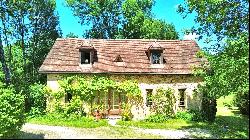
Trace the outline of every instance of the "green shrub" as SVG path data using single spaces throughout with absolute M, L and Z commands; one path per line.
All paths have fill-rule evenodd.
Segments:
M 75 96 L 74 96 L 70 102 L 71 103 L 67 103 L 66 107 L 64 108 L 64 112 L 63 112 L 65 116 L 68 116 L 73 114 L 79 116 L 84 116 L 82 115 L 86 113 L 83 112 L 82 106 L 81 108 L 82 102 L 79 97 Z
M 212 98 L 209 98 L 205 96 L 203 96 L 202 103 L 202 107 L 201 111 L 203 120 L 206 121 L 213 122 L 215 120 L 216 116 L 217 109 L 216 106 L 217 106 L 216 99 Z
M 186 111 L 180 111 L 182 112 L 177 112 L 175 116 L 178 120 L 179 119 L 190 121 L 193 119 L 193 114 L 190 113 Z
M 17 134 L 21 128 L 25 121 L 25 115 L 24 104 L 24 97 L 19 94 L 15 94 L 13 88 L 1 88 L 0 86 L 0 138 L 6 138 L 11 137 Z
M 241 113 L 242 114 L 250 116 L 249 115 L 249 94 L 248 92 L 244 92 L 242 93 L 236 94 L 236 99 L 234 101 L 235 107 L 236 105 L 239 109 Z
M 127 121 L 128 121 L 132 120 L 133 116 L 131 112 L 131 105 L 127 103 L 128 104 L 123 103 L 122 106 L 123 110 L 121 114 L 122 118 L 122 120 Z
M 203 121 L 203 116 L 201 112 L 196 110 L 189 110 L 185 111 L 181 111 L 176 113 L 175 117 L 176 119 L 180 119 L 188 121 L 198 121 L 196 122 L 201 121 Z
M 154 111 L 157 114 L 168 116 L 172 117 L 174 114 L 174 110 L 173 108 L 176 101 L 176 98 L 174 94 L 174 90 L 170 88 L 168 88 L 166 89 L 161 87 L 156 90 L 157 93 L 153 95 L 152 96 L 153 103 L 151 108 L 153 113 Z
M 161 114 L 153 114 L 155 115 L 150 115 L 149 117 L 144 120 L 147 122 L 152 122 L 159 123 L 167 121 L 170 117 L 165 116 L 167 115 Z
M 46 100 L 45 96 L 44 85 L 35 83 L 36 84 L 34 84 L 30 86 L 29 87 L 29 97 L 31 109 L 30 108 L 29 115 L 32 116 L 41 115 L 45 114 L 46 106 Z

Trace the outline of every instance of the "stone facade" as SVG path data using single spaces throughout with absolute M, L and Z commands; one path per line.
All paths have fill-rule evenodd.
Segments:
M 133 119 L 142 119 L 151 114 L 150 109 L 151 108 L 146 106 L 147 94 L 146 89 L 153 89 L 152 95 L 153 94 L 155 94 L 158 87 L 169 87 L 173 89 L 174 89 L 174 94 L 177 96 L 179 93 L 179 89 L 185 89 L 184 103 L 185 107 L 180 109 L 179 104 L 179 100 L 176 100 L 175 107 L 174 105 L 175 112 L 176 112 L 181 109 L 191 109 L 200 110 L 201 104 L 201 102 L 200 95 L 196 95 L 192 93 L 197 87 L 198 83 L 202 82 L 203 81 L 199 78 L 191 75 L 157 75 L 153 74 L 143 75 L 144 74 L 136 75 L 132 75 L 112 74 L 114 75 L 110 75 L 110 78 L 118 82 L 126 79 L 130 79 L 137 80 L 139 84 L 139 86 L 142 92 L 142 95 L 143 101 L 140 106 L 133 105 L 131 110 L 134 117 Z M 47 84 L 51 89 L 55 91 L 59 89 L 59 85 L 57 81 L 57 80 L 61 79 L 63 75 L 55 74 L 47 74 Z M 88 74 L 89 77 L 91 77 L 91 74 Z

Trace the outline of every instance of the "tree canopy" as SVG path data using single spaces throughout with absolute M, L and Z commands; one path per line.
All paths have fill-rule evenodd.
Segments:
M 164 21 L 160 20 L 154 19 L 152 15 L 152 7 L 155 1 L 151 0 L 105 0 L 101 1 L 97 0 L 86 0 L 82 1 L 72 0 L 67 0 L 67 4 L 69 8 L 73 11 L 74 15 L 78 17 L 81 24 L 84 25 L 89 25 L 92 27 L 84 33 L 84 37 L 89 38 L 102 38 L 106 39 L 125 38 L 131 39 L 132 38 L 143 38 L 148 39 L 152 38 L 159 39 L 178 39 L 178 35 L 173 24 L 169 24 Z
M 191 0 L 186 0 L 184 5 L 180 5 L 178 10 L 184 17 L 188 14 L 193 12 L 193 11 L 197 12 L 197 17 L 196 15 L 195 21 L 201 25 L 196 29 L 200 35 L 207 35 L 208 37 L 215 33 L 216 37 L 216 42 L 212 47 L 205 48 L 206 52 L 205 55 L 209 62 L 209 66 L 205 66 L 201 75 L 203 76 L 204 80 L 204 85 L 203 89 L 205 90 L 209 97 L 216 98 L 234 93 L 237 97 L 236 104 L 248 114 L 249 110 L 249 51 L 249 7 L 249 1 L 245 0 L 228 0 L 200 1 L 198 4 L 197 1 Z M 213 55 L 208 53 L 210 49 L 216 50 L 217 53 Z

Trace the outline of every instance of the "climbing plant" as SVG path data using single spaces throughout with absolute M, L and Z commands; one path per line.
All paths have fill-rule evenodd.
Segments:
M 49 91 L 49 96 L 53 97 L 55 101 L 54 102 L 52 101 L 55 106 L 55 111 L 59 113 L 69 114 L 73 112 L 80 114 L 84 114 L 83 112 L 91 114 L 92 110 L 96 108 L 101 109 L 103 109 L 103 104 L 93 103 L 95 97 L 102 97 L 106 94 L 110 92 L 114 92 L 116 94 L 121 93 L 125 93 L 127 97 L 129 100 L 133 100 L 133 102 L 140 101 L 141 94 L 141 90 L 139 89 L 138 82 L 137 82 L 133 80 L 125 80 L 121 82 L 117 82 L 113 80 L 108 76 L 104 75 L 89 75 L 81 76 L 77 75 L 75 76 L 66 76 L 62 78 L 63 79 L 58 81 L 58 82 L 60 86 L 60 89 L 56 92 Z M 66 104 L 62 103 L 62 99 L 63 97 L 69 95 L 67 94 L 72 94 L 72 99 L 68 102 Z M 83 109 L 83 104 L 85 103 L 89 104 Z M 127 108 L 132 106 L 128 104 L 126 104 Z M 86 108 L 90 108 L 91 109 L 86 109 Z M 129 110 L 131 109 L 126 109 Z
M 152 111 L 156 113 L 154 114 L 159 114 L 164 115 L 170 117 L 174 115 L 174 105 L 176 101 L 176 98 L 174 94 L 174 90 L 170 88 L 166 88 L 160 87 L 161 88 L 157 88 L 156 91 L 157 93 L 152 95 L 153 104 L 152 105 Z

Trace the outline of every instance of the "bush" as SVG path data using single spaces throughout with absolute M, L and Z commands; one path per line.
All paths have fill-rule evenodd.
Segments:
M 122 106 L 123 110 L 121 114 L 123 122 L 124 121 L 128 121 L 132 120 L 133 116 L 131 112 L 131 105 L 127 103 L 128 104 L 123 103 Z
M 82 104 L 82 102 L 79 97 L 75 96 L 74 96 L 70 102 L 71 103 L 67 103 L 66 107 L 64 108 L 64 112 L 63 112 L 65 116 L 68 116 L 73 114 L 79 116 L 84 116 L 84 113 L 86 116 L 86 112 L 85 114 L 81 106 Z
M 147 122 L 152 122 L 159 123 L 167 121 L 170 117 L 165 116 L 167 115 L 159 114 L 153 114 L 155 115 L 150 115 L 149 117 L 144 120 Z
M 151 108 L 153 113 L 154 111 L 156 114 L 160 114 L 160 115 L 162 114 L 166 116 L 173 116 L 174 114 L 174 109 L 173 107 L 175 106 L 176 98 L 174 94 L 174 90 L 170 88 L 164 89 L 166 88 L 159 87 L 161 88 L 157 88 L 156 94 L 152 95 L 153 104 Z
M 202 107 L 201 111 L 203 120 L 206 121 L 213 122 L 215 120 L 216 116 L 217 109 L 216 106 L 217 106 L 216 99 L 212 98 L 209 98 L 205 96 L 203 96 L 202 103 Z
M 193 114 L 190 113 L 186 111 L 180 111 L 182 112 L 177 112 L 175 116 L 175 118 L 184 120 L 191 121 L 193 117 Z
M 246 92 L 242 94 L 236 94 L 236 99 L 234 100 L 234 104 L 238 107 L 241 113 L 242 114 L 250 116 L 249 115 L 249 94 L 250 93 Z
M 21 128 L 25 121 L 25 117 L 24 112 L 25 114 L 24 105 L 24 97 L 19 94 L 15 94 L 13 88 L 5 88 L 5 89 L 0 87 L 0 138 L 8 138 L 13 136 L 17 134 Z
M 31 108 L 29 112 L 29 114 L 32 118 L 32 116 L 41 115 L 45 114 L 46 106 L 46 100 L 45 96 L 44 85 L 35 83 L 34 85 L 29 86 L 29 99 Z
M 203 121 L 203 117 L 201 116 L 203 116 L 201 112 L 200 111 L 192 110 L 186 110 L 188 111 L 184 111 L 178 112 L 176 113 L 175 118 L 184 120 L 189 121 Z

